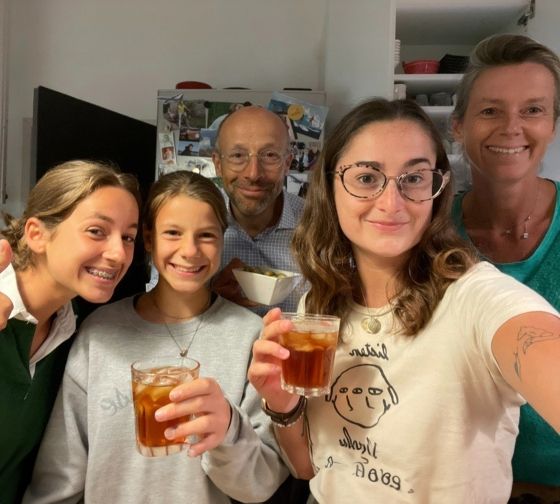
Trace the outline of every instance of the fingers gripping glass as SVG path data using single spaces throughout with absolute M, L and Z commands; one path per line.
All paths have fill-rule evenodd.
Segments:
M 359 162 L 339 167 L 335 173 L 339 175 L 342 185 L 348 193 L 355 197 L 363 199 L 374 199 L 382 194 L 391 179 L 395 180 L 398 190 L 403 197 L 414 202 L 421 202 L 430 200 L 435 198 L 442 192 L 449 180 L 450 173 L 443 173 L 439 170 L 422 169 L 412 172 L 404 173 L 398 176 L 387 176 L 375 166 L 368 162 Z
M 253 154 L 244 150 L 236 150 L 226 153 L 220 154 L 220 158 L 227 163 L 230 170 L 235 171 L 242 171 L 247 165 L 251 157 L 254 156 L 257 158 L 258 162 L 264 169 L 273 170 L 280 168 L 287 154 L 271 149 L 265 149 Z

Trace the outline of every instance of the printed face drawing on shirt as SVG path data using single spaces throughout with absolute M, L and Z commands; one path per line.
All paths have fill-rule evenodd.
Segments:
M 381 367 L 373 364 L 361 364 L 347 369 L 338 376 L 331 387 L 331 391 L 326 400 L 333 403 L 335 409 L 341 417 L 355 425 L 365 428 L 370 428 L 376 426 L 383 415 L 394 405 L 398 405 L 398 395 L 387 379 Z

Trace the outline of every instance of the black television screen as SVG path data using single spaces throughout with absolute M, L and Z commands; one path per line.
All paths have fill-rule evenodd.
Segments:
M 143 200 L 155 176 L 156 141 L 157 139 L 156 126 L 147 123 L 50 89 L 41 86 L 35 89 L 31 156 L 33 184 L 50 168 L 62 162 L 74 159 L 89 159 L 114 163 L 124 172 L 133 173 L 139 179 Z M 113 300 L 144 290 L 148 275 L 144 259 L 143 244 L 139 238 L 136 245 L 133 264 L 117 288 Z

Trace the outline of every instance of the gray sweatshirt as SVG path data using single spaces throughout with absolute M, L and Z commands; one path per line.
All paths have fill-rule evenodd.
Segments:
M 246 378 L 253 342 L 260 334 L 263 320 L 248 310 L 219 297 L 205 313 L 187 322 L 169 325 L 179 344 L 185 347 L 192 337 L 188 355 L 201 362 L 200 375 L 216 378 L 232 407 L 232 421 L 223 444 L 198 458 L 190 458 L 185 451 L 169 456 L 150 458 L 140 455 L 136 450 L 133 406 L 131 400 L 130 364 L 135 360 L 160 355 L 178 354 L 179 350 L 164 325 L 146 322 L 135 311 L 131 297 L 97 309 L 83 324 L 69 356 L 62 385 L 39 452 L 31 484 L 23 503 L 86 502 L 94 504 L 169 503 L 217 504 L 230 502 L 228 496 L 243 502 L 260 502 L 267 499 L 287 476 L 287 470 L 278 454 L 269 419 L 261 412 L 258 395 Z

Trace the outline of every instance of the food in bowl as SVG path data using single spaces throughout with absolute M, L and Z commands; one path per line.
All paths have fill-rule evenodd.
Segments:
M 245 266 L 241 268 L 234 268 L 233 273 L 242 290 L 248 299 L 257 303 L 267 305 L 272 305 L 280 303 L 285 300 L 298 284 L 301 278 L 300 274 L 289 271 L 265 267 L 259 267 Z
M 263 268 L 259 268 L 250 266 L 245 266 L 241 269 L 244 271 L 261 274 L 264 275 L 279 278 L 285 278 L 287 274 L 280 270 L 275 270 Z

